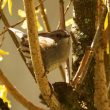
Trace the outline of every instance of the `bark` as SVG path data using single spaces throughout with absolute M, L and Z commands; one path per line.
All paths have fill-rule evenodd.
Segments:
M 38 82 L 40 90 L 41 90 L 41 93 L 45 101 L 49 107 L 53 110 L 60 110 L 61 108 L 60 109 L 60 104 L 56 97 L 55 96 L 51 86 L 48 81 L 46 74 L 44 70 L 43 63 L 41 58 L 41 54 L 40 49 L 38 38 L 37 25 L 35 17 L 35 11 L 34 4 L 34 0 L 24 0 L 24 5 L 26 13 L 27 19 L 28 32 L 29 44 L 30 52 L 32 57 L 30 58 L 32 58 L 32 62 L 35 73 L 35 76 Z
M 95 17 L 97 9 L 96 8 L 97 4 L 97 0 L 74 0 L 73 3 L 74 7 L 73 12 L 73 17 L 74 23 L 71 30 L 72 30 L 73 33 L 75 38 L 78 43 L 75 47 L 73 43 L 73 74 L 74 76 L 77 70 L 81 60 L 85 52 L 90 45 L 94 36 L 95 32 Z M 95 109 L 94 106 L 93 96 L 94 90 L 94 84 L 93 80 L 94 74 L 94 60 L 93 58 L 88 69 L 87 74 L 84 81 L 83 82 L 77 90 L 80 94 L 79 93 L 80 101 L 84 101 L 86 106 L 89 110 L 93 110 Z
M 95 59 L 96 59 L 95 72 L 95 79 L 94 77 L 95 87 L 94 100 L 95 106 L 97 109 L 98 110 L 110 110 L 109 102 L 108 97 L 108 93 L 107 84 L 105 71 L 104 62 L 104 50 L 100 47 L 99 47 L 96 52 Z

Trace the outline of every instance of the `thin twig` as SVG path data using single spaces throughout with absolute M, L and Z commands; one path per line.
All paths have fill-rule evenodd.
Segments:
M 48 20 L 45 12 L 44 9 L 43 1 L 41 0 L 39 0 L 40 6 L 41 15 L 44 23 L 44 26 L 47 32 L 51 31 L 50 28 Z
M 60 12 L 60 28 L 65 30 L 65 21 L 64 8 L 64 1 L 63 0 L 59 0 Z
M 49 32 L 51 31 L 50 28 L 48 20 L 44 10 L 43 1 L 41 0 L 39 0 L 41 12 L 44 24 L 45 28 L 46 31 Z M 63 68 L 60 64 L 59 69 L 64 80 L 65 80 L 63 73 L 64 74 Z
M 63 0 L 59 0 L 60 12 L 60 28 L 64 30 L 66 29 L 65 26 L 65 20 L 64 7 L 64 1 Z M 66 65 L 65 73 L 65 79 L 68 84 L 70 80 L 70 71 L 69 58 L 66 62 L 66 63 L 65 67 Z M 61 68 L 61 67 L 60 66 L 60 68 Z M 62 68 L 63 70 L 63 67 Z M 63 72 L 63 74 L 64 74 L 64 73 Z
M 25 18 L 19 21 L 15 24 L 10 26 L 11 27 L 14 27 L 22 23 L 25 19 Z M 8 29 L 9 27 L 4 27 L 4 29 L 0 34 L 0 36 L 6 32 L 10 30 Z
M 64 10 L 64 15 L 66 15 L 68 11 L 73 0 L 70 0 L 67 6 L 66 7 L 65 12 Z M 57 29 L 61 28 L 60 27 L 61 22 L 60 20 L 57 26 Z
M 16 87 L 12 85 L 6 77 L 6 75 L 5 77 L 2 71 L 3 70 L 0 70 L 0 81 L 5 85 L 8 90 L 17 101 L 18 101 L 29 110 L 45 110 L 41 108 L 36 106 L 31 102 L 24 97 L 16 88 Z
M 83 57 L 77 72 L 76 73 L 76 74 L 73 78 L 71 82 L 71 83 L 73 87 L 77 87 L 78 85 L 82 83 L 85 77 L 90 63 L 92 58 L 93 58 L 94 54 L 95 51 L 98 45 L 98 42 L 100 38 L 100 36 L 103 30 L 103 27 L 107 11 L 107 7 L 105 6 L 103 6 L 103 12 L 102 12 L 100 20 L 99 25 L 96 32 L 92 43 L 90 49 L 88 49 L 85 53 L 84 57 Z
M 34 6 L 34 0 L 24 0 L 24 5 L 26 13 L 27 19 L 28 35 L 29 41 L 29 45 L 31 56 L 33 66 L 35 73 L 36 78 L 38 82 L 41 93 L 45 101 L 49 106 L 52 110 L 54 109 L 55 110 L 60 110 L 60 104 L 55 95 L 50 84 L 49 84 L 46 73 L 44 69 L 43 63 L 41 55 L 39 43 L 38 38 L 37 23 L 36 25 L 35 9 L 33 8 Z
M 64 14 L 66 15 L 66 14 L 70 7 L 73 0 L 70 0 L 67 6 L 66 7 Z
M 3 34 L 1 37 L 0 35 L 0 48 L 3 44 L 3 42 L 5 38 Z
M 26 20 L 26 17 L 24 18 L 16 23 L 16 24 L 10 26 L 10 27 L 14 27 L 20 24 L 25 20 Z M 5 27 L 4 29 L 0 34 L 0 36 L 9 30 L 8 29 L 8 28 Z M 39 8 L 41 4 L 37 5 L 35 8 L 37 11 L 38 9 Z M 41 1 L 43 2 L 47 1 L 45 0 Z M 0 12 L 1 12 L 1 11 L 0 10 Z
M 30 72 L 34 79 L 35 79 L 35 78 L 33 70 L 31 68 L 30 69 L 26 63 L 25 57 L 24 56 L 20 50 L 19 47 L 19 43 L 15 35 L 16 34 L 13 34 L 10 30 L 9 33 L 10 34 L 13 41 L 19 52 L 21 56 L 21 57 L 28 68 Z M 1 12 L 2 14 L 1 19 L 2 17 L 2 20 L 4 23 L 6 27 L 10 27 L 10 26 L 7 19 L 4 14 L 5 13 Z M 23 21 L 23 20 L 22 19 L 22 21 Z M 37 80 L 35 80 L 35 81 L 36 81 Z
M 35 10 L 39 10 L 37 9 L 39 8 L 41 4 L 39 3 L 35 8 Z M 42 0 L 43 4 L 46 0 Z
M 65 72 L 61 64 L 59 67 L 61 74 L 62 77 L 64 81 L 66 81 L 65 76 Z

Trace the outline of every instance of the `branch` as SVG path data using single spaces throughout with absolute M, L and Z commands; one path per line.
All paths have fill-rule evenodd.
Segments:
M 108 94 L 107 82 L 106 77 L 104 62 L 104 50 L 101 44 L 101 42 L 99 46 L 96 50 L 95 57 L 96 64 L 95 65 L 94 83 L 94 90 L 95 88 L 94 95 L 94 106 L 95 106 L 97 110 L 110 110 Z
M 25 18 L 19 21 L 15 24 L 10 26 L 10 27 L 14 27 L 22 23 L 25 19 Z M 9 31 L 8 27 L 4 27 L 4 29 L 0 34 L 0 36 L 6 32 Z
M 65 11 L 64 12 L 64 17 L 66 15 L 69 9 L 72 2 L 72 0 L 70 0 L 67 6 L 66 7 Z M 60 20 L 57 27 L 58 30 L 60 28 L 61 22 Z
M 35 8 L 35 10 L 39 10 L 37 9 L 39 8 L 41 4 L 38 4 Z M 43 3 L 47 0 L 42 0 L 42 4 Z
M 48 20 L 44 10 L 43 1 L 41 0 L 39 0 L 40 6 L 39 4 L 40 7 L 43 20 L 44 23 L 45 29 L 48 33 L 50 30 L 51 32 Z M 65 80 L 64 75 L 64 74 L 63 68 L 60 64 L 59 69 L 64 80 Z
M 64 14 L 66 15 L 67 11 L 68 11 L 73 0 L 70 0 L 67 6 L 66 7 Z
M 36 25 L 35 9 L 33 8 L 34 6 L 34 0 L 24 0 L 24 5 L 26 13 L 27 19 L 28 34 L 27 34 L 29 38 L 29 45 L 32 61 L 33 66 L 35 73 L 36 78 L 38 82 L 40 90 L 41 90 L 41 93 L 43 97 L 46 102 L 50 107 L 52 109 L 56 110 L 60 110 L 60 104 L 59 102 L 52 91 L 53 91 L 51 86 L 48 81 L 46 74 L 46 72 L 44 70 L 43 64 L 41 56 L 40 48 L 38 38 L 37 23 Z
M 73 87 L 77 87 L 78 85 L 82 83 L 85 77 L 90 63 L 92 58 L 93 58 L 94 54 L 95 51 L 98 45 L 98 42 L 100 38 L 101 34 L 103 30 L 103 26 L 107 12 L 107 8 L 105 5 L 103 8 L 103 12 L 102 12 L 100 20 L 99 25 L 96 32 L 92 43 L 90 47 L 85 53 L 84 57 L 83 57 L 77 72 L 76 73 L 76 74 L 73 78 L 71 82 L 71 83 Z
M 41 16 L 43 19 L 44 26 L 47 32 L 50 31 L 50 28 L 48 20 L 46 15 L 44 9 L 43 1 L 41 0 L 39 0 L 40 6 Z
M 59 27 L 64 30 L 66 29 L 65 26 L 65 20 L 64 7 L 64 1 L 63 0 L 59 0 L 60 12 L 60 23 Z M 69 65 L 70 67 L 69 62 L 69 58 L 66 62 L 66 63 L 65 67 L 66 65 L 65 73 L 65 79 L 68 84 L 70 80 L 70 69 Z M 61 71 L 61 66 L 60 69 Z M 63 67 L 62 68 L 63 70 Z M 62 72 L 62 74 L 63 74 L 63 73 Z
M 28 65 L 26 63 L 25 57 L 24 56 L 20 50 L 19 47 L 19 43 L 15 35 L 16 34 L 13 34 L 10 30 L 9 33 L 13 41 L 19 52 L 21 56 L 21 57 L 29 70 L 34 79 L 35 79 L 34 73 L 32 69 L 28 67 Z M 2 17 L 2 20 L 4 23 L 6 27 L 10 27 L 10 26 L 7 19 L 6 18 L 3 12 L 1 12 L 2 14 L 1 19 Z M 18 22 L 18 24 L 19 24 L 19 23 Z M 14 24 L 14 26 L 15 26 L 15 25 Z
M 65 76 L 65 72 L 61 64 L 59 67 L 59 69 L 61 73 L 61 75 L 64 81 L 66 81 Z
M 65 30 L 65 21 L 64 8 L 64 1 L 63 0 L 59 0 L 60 12 L 60 28 Z
M 23 19 L 19 21 L 15 24 L 14 24 L 9 27 L 14 27 L 20 24 L 25 20 L 27 19 L 25 18 L 23 18 Z M 4 29 L 0 34 L 0 36 L 6 32 L 9 31 L 8 28 L 5 27 Z M 38 9 L 39 8 L 41 4 L 37 5 L 35 8 L 37 11 Z M 45 0 L 41 1 L 44 2 L 45 2 Z M 0 12 L 1 14 L 2 9 Z
M 41 108 L 36 106 L 24 97 L 16 88 L 16 87 L 12 85 L 6 77 L 6 75 L 5 77 L 1 69 L 0 71 L 0 81 L 5 85 L 8 90 L 17 101 L 18 101 L 23 105 L 29 110 L 45 110 Z

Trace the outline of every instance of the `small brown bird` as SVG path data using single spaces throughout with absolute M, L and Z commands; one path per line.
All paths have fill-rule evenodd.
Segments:
M 70 50 L 70 35 L 67 31 L 63 30 L 55 30 L 57 31 L 53 31 L 48 33 L 40 33 L 39 36 L 39 43 L 41 48 L 41 52 L 44 65 L 46 71 L 50 71 L 55 69 L 56 68 L 64 62 L 66 61 L 69 56 Z M 21 47 L 22 52 L 26 59 L 28 64 L 32 66 L 31 58 L 30 54 L 28 41 L 27 36 L 26 34 L 21 31 L 18 30 L 13 28 L 9 28 L 10 32 L 11 31 L 20 38 L 21 38 L 21 42 L 20 45 L 21 43 L 20 49 Z

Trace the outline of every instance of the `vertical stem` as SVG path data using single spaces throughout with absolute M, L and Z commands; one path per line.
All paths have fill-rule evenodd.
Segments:
M 51 31 L 50 28 L 48 20 L 45 12 L 44 9 L 43 1 L 41 0 L 39 0 L 40 5 L 40 9 L 43 20 L 44 24 L 44 26 L 47 32 L 50 31 Z
M 95 108 L 96 106 L 97 110 L 110 110 L 108 96 L 108 92 L 106 78 L 105 70 L 104 63 L 104 50 L 100 47 L 99 47 L 96 52 L 95 56 L 96 62 L 95 68 L 95 72 L 94 76 L 95 75 L 94 79 L 95 87 L 94 100 Z
M 64 8 L 64 1 L 63 0 L 59 0 L 60 10 L 60 27 L 61 29 L 65 29 L 65 21 Z
M 26 13 L 27 19 L 28 35 L 29 41 L 29 45 L 32 61 L 33 66 L 35 73 L 36 78 L 38 82 L 40 90 L 41 90 L 41 93 L 45 101 L 49 106 L 52 110 L 54 109 L 55 110 L 60 110 L 60 104 L 56 97 L 55 96 L 50 84 L 49 84 L 46 74 L 44 70 L 44 68 L 41 56 L 40 48 L 38 39 L 38 35 L 37 26 L 35 14 L 34 1 L 35 0 L 24 0 L 24 5 Z
M 65 26 L 65 20 L 64 7 L 64 1 L 63 0 L 59 0 L 60 12 L 60 28 L 64 30 L 66 29 Z M 65 66 L 69 68 L 65 69 L 65 77 L 66 75 L 65 79 L 67 83 L 69 83 L 70 77 L 69 72 L 70 74 L 69 62 L 69 58 L 66 62 L 66 65 Z

